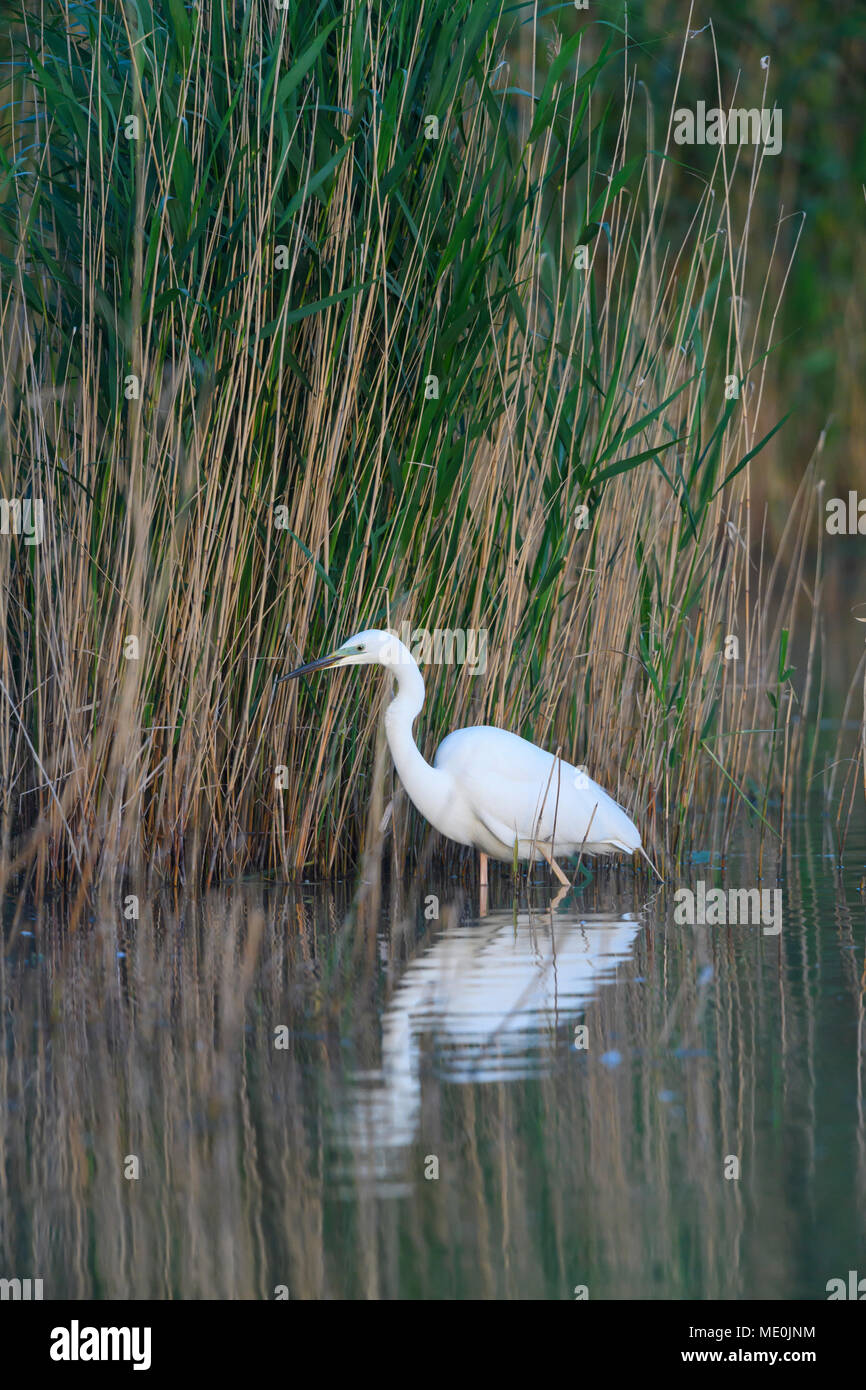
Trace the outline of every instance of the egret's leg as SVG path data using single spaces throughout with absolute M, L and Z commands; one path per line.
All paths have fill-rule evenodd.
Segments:
M 563 872 L 556 861 L 543 844 L 538 843 L 537 848 L 547 862 L 561 884 L 570 887 L 571 885 L 569 878 Z
M 479 915 L 483 918 L 487 916 L 488 908 L 488 879 L 487 864 L 488 856 L 480 851 L 480 883 L 479 906 Z

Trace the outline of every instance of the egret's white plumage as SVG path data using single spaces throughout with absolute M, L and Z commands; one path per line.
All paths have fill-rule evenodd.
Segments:
M 499 860 L 513 862 L 516 842 L 518 859 L 553 859 L 554 854 L 642 852 L 640 832 L 623 809 L 581 769 L 507 731 L 490 726 L 464 728 L 448 735 L 439 746 L 432 766 L 422 757 L 411 732 L 426 694 L 421 673 L 409 650 L 393 634 L 372 628 L 352 636 L 332 654 L 279 678 L 285 680 L 316 669 L 374 663 L 383 665 L 396 680 L 396 693 L 385 713 L 386 734 L 398 775 L 412 802 L 428 822 L 448 838 Z
M 584 849 L 590 855 L 618 850 L 630 854 L 640 847 L 640 835 L 632 821 L 617 803 L 583 771 L 509 732 L 490 726 L 457 730 L 441 742 L 434 759 L 434 767 L 447 771 L 474 818 L 470 844 L 496 858 L 511 860 L 516 837 L 519 859 L 529 859 L 532 839 L 568 854 Z

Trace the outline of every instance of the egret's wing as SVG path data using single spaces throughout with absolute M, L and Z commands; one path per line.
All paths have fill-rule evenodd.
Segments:
M 456 776 L 473 770 L 480 775 L 506 774 L 509 782 L 537 785 L 540 780 L 546 782 L 556 759 L 553 755 L 517 735 L 493 726 L 477 726 L 454 731 L 443 740 L 434 756 L 434 766 L 444 768 Z M 571 766 L 559 759 L 560 767 L 564 769 Z
M 512 845 L 515 839 L 570 845 L 611 843 L 630 849 L 640 842 L 638 832 L 623 809 L 585 772 L 516 735 L 488 726 L 459 730 L 446 738 L 437 752 L 434 765 L 447 769 L 460 787 L 481 822 L 504 844 Z
M 492 772 L 482 778 L 472 777 L 470 786 L 463 777 L 460 784 L 470 800 L 476 815 L 489 831 L 507 846 L 513 846 L 515 839 L 521 842 L 535 840 L 543 844 L 558 843 L 563 848 L 583 841 L 594 842 L 607 839 L 601 820 L 603 802 L 610 800 L 600 787 L 594 797 L 589 789 L 595 785 L 590 782 L 582 795 L 585 800 L 576 805 L 569 785 L 563 785 L 569 771 L 575 774 L 575 770 L 561 764 L 545 778 L 517 780 Z

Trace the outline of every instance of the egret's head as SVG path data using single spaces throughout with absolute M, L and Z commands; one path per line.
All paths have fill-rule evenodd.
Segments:
M 402 645 L 396 637 L 384 630 L 372 629 L 360 632 L 349 638 L 330 654 L 279 677 L 277 683 L 307 674 L 313 671 L 352 665 L 378 663 L 388 667 L 398 663 Z

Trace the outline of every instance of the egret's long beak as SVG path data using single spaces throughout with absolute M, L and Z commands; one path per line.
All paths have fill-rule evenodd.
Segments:
M 302 666 L 277 678 L 275 685 L 284 681 L 302 676 L 314 671 L 324 669 L 337 664 L 341 661 L 342 657 L 341 653 L 334 653 Z

